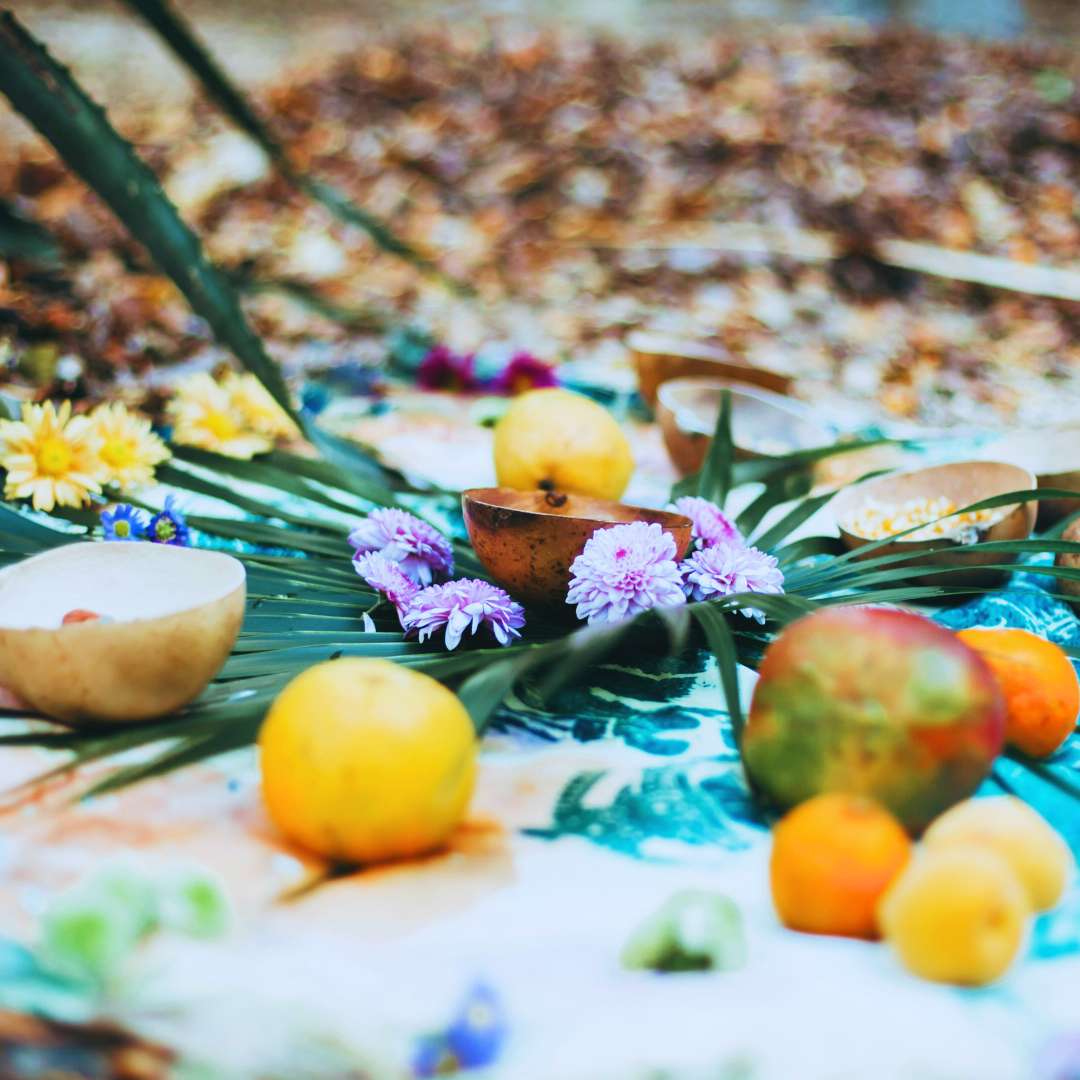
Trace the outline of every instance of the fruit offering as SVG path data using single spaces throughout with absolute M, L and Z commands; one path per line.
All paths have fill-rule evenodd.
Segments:
M 1062 837 L 1034 809 L 1012 795 L 968 800 L 953 807 L 932 823 L 923 838 L 924 845 L 930 850 L 942 850 L 958 846 L 980 846 L 995 851 L 1007 862 L 1026 889 L 1033 911 L 1044 911 L 1054 906 L 1062 896 L 1073 867 L 1072 855 Z
M 770 868 L 771 891 L 778 916 L 787 927 L 805 932 L 868 938 L 877 937 L 876 908 L 880 897 L 910 859 L 911 842 L 899 822 L 879 804 L 856 795 L 826 794 L 810 799 L 787 814 L 774 829 Z
M 743 738 L 742 753 L 750 779 L 761 792 L 785 808 L 830 790 L 865 795 L 879 801 L 911 830 L 923 827 L 950 805 L 971 794 L 987 774 L 1003 743 L 1005 708 L 995 677 L 981 658 L 954 635 L 928 619 L 912 613 L 871 607 L 840 607 L 818 611 L 791 624 L 766 650 Z
M 904 966 L 912 973 L 934 981 L 976 986 L 992 982 L 1007 970 L 1019 952 L 1030 910 L 1027 893 L 1006 860 L 990 848 L 960 846 L 921 851 L 883 897 L 878 914 L 882 932 Z
M 1080 705 L 1080 681 L 1067 654 L 1059 646 L 1025 630 L 1012 628 L 971 628 L 956 632 L 958 637 L 982 656 L 997 677 L 1006 703 L 1006 742 L 1029 756 L 1044 757 L 1053 754 L 1075 729 Z
M 344 658 L 317 665 L 294 678 L 274 701 L 259 736 L 263 796 L 270 817 L 286 837 L 314 853 L 336 861 L 361 864 L 417 856 L 442 846 L 464 815 L 473 791 L 476 767 L 476 738 L 469 715 L 455 695 L 427 675 L 379 659 Z
M 528 392 L 516 398 L 495 429 L 494 460 L 499 486 L 527 491 L 538 489 L 618 500 L 626 489 L 635 465 L 628 440 L 612 416 L 591 398 L 562 389 L 548 388 Z

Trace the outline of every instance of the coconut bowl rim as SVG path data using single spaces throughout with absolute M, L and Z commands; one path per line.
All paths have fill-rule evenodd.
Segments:
M 481 496 L 485 493 L 503 492 L 517 496 L 543 496 L 564 494 L 569 498 L 587 499 L 592 503 L 604 504 L 654 516 L 662 519 L 655 522 L 663 527 L 683 529 L 693 529 L 692 519 L 678 512 L 652 508 L 568 492 L 521 491 L 517 489 L 494 487 L 479 487 L 462 490 L 461 497 L 463 507 L 473 503 L 498 511 L 520 514 L 527 517 L 557 521 L 579 522 L 600 528 L 629 523 L 640 519 L 633 516 L 609 519 L 513 506 Z

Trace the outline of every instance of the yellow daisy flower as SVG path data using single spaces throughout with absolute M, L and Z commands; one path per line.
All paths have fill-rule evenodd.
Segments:
M 299 429 L 256 376 L 249 373 L 241 374 L 230 372 L 222 379 L 222 385 L 229 394 L 235 408 L 244 415 L 251 427 L 260 433 L 275 439 L 287 439 L 299 437 Z
M 41 404 L 23 404 L 21 421 L 0 421 L 0 465 L 7 471 L 4 498 L 30 498 L 35 509 L 50 512 L 57 506 L 81 507 L 89 501 L 90 494 L 101 492 L 102 465 L 99 455 L 101 441 L 90 419 L 84 416 L 71 418 L 71 401 L 63 401 L 58 410 L 52 401 Z
M 173 421 L 175 443 L 189 445 L 239 459 L 248 459 L 257 454 L 268 452 L 273 444 L 270 438 L 253 430 L 245 415 L 235 406 L 228 391 L 208 374 L 200 373 L 188 378 L 177 386 L 175 396 L 168 406 L 168 412 Z
M 154 476 L 154 467 L 169 458 L 170 454 L 163 441 L 153 433 L 148 419 L 129 412 L 121 402 L 99 405 L 91 415 L 91 420 L 101 441 L 100 457 L 104 468 L 105 482 L 125 491 L 150 483 Z

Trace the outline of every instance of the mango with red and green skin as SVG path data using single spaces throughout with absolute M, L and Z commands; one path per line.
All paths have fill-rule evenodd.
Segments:
M 976 652 L 935 622 L 913 613 L 882 608 L 850 606 L 820 610 L 793 623 L 782 632 L 765 653 L 743 737 L 742 756 L 751 782 L 767 798 L 785 808 L 823 792 L 843 792 L 875 798 L 915 832 L 950 806 L 970 795 L 988 774 L 1004 743 L 1005 707 L 994 673 Z

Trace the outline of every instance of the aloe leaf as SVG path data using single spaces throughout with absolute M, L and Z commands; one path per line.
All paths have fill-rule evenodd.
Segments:
M 111 125 L 104 111 L 87 96 L 65 67 L 56 62 L 10 12 L 0 12 L 0 90 L 69 165 L 105 202 L 189 300 L 193 309 L 208 322 L 215 334 L 262 383 L 292 418 L 297 419 L 282 375 L 245 318 L 235 291 L 224 275 L 207 260 L 197 237 L 185 224 L 148 167 Z
M 435 275 L 460 293 L 471 293 L 472 289 L 443 273 L 437 265 L 396 234 L 393 229 L 374 215 L 358 206 L 341 191 L 319 179 L 300 173 L 293 164 L 286 150 L 276 139 L 223 69 L 166 0 L 125 0 L 129 7 L 147 22 L 196 77 L 209 97 L 214 100 L 227 116 L 259 145 L 289 182 L 323 205 L 341 220 L 363 229 L 383 250 L 400 257 L 427 273 Z
M 62 256 L 60 246 L 48 231 L 38 223 L 31 221 L 17 213 L 4 201 L 0 199 L 0 258 L 19 259 L 48 269 L 60 264 Z

